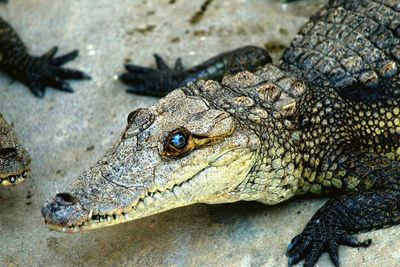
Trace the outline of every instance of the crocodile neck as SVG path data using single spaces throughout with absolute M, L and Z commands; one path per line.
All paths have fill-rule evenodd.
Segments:
M 310 192 L 314 194 L 329 193 L 333 191 L 349 191 L 357 187 L 361 181 L 351 176 L 337 164 L 338 160 L 345 161 L 350 151 L 354 150 L 364 152 L 372 151 L 381 155 L 398 157 L 397 147 L 390 146 L 385 148 L 379 145 L 382 138 L 398 138 L 397 129 L 399 109 L 397 99 L 382 99 L 377 103 L 359 102 L 342 97 L 338 88 L 323 76 L 305 80 L 304 75 L 311 75 L 292 64 L 281 62 L 277 65 L 269 64 L 255 74 L 246 72 L 225 78 L 221 84 L 211 81 L 194 84 L 185 89 L 185 93 L 200 95 L 216 108 L 225 110 L 238 120 L 238 125 L 258 135 L 260 143 L 255 162 L 244 181 L 238 187 L 236 192 L 242 200 L 256 200 L 269 204 L 276 204 L 298 194 Z M 391 124 L 393 128 L 378 129 L 383 122 Z
M 199 95 L 207 101 L 211 107 L 224 110 L 232 115 L 237 120 L 237 127 L 243 128 L 243 131 L 250 131 L 257 135 L 259 148 L 256 153 L 254 162 L 245 178 L 232 194 L 237 194 L 236 200 L 256 200 L 268 204 L 275 204 L 291 198 L 299 191 L 298 185 L 303 168 L 298 144 L 301 137 L 296 125 L 296 117 L 294 112 L 296 105 L 307 86 L 300 80 L 291 76 L 287 72 L 275 65 L 269 64 L 257 73 L 243 72 L 236 75 L 227 77 L 220 83 L 212 81 L 203 82 L 201 81 L 190 85 L 183 91 L 188 95 Z

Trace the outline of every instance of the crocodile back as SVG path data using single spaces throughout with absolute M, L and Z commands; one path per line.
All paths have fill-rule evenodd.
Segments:
M 301 191 L 306 192 L 312 188 L 318 188 L 319 193 L 332 185 L 337 188 L 352 189 L 356 183 L 345 181 L 338 183 L 328 180 L 332 177 L 330 168 L 336 168 L 335 162 L 343 160 L 349 154 L 364 152 L 376 155 L 384 155 L 393 160 L 400 161 L 400 2 L 396 0 L 332 0 L 314 16 L 310 20 L 301 30 L 284 54 L 279 65 L 280 70 L 305 82 L 302 96 L 296 98 L 296 111 L 295 124 L 301 133 L 300 154 L 303 158 L 304 171 L 300 183 Z
M 400 92 L 399 64 L 400 60 L 400 2 L 396 0 L 333 0 L 315 15 L 311 19 L 302 29 L 291 45 L 284 53 L 282 68 L 295 68 L 310 84 L 319 85 L 310 87 L 315 90 L 319 88 L 333 87 L 341 97 L 359 101 L 375 102 L 381 99 L 399 98 Z

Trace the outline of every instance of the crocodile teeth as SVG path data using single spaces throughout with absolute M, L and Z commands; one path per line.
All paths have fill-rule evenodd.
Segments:
M 149 205 L 153 203 L 155 200 L 151 197 L 145 197 L 143 201 L 145 205 Z
M 21 174 L 17 175 L 11 175 L 9 176 L 4 178 L 0 178 L 0 184 L 4 182 L 5 181 L 9 182 L 11 184 L 15 184 L 23 182 L 27 177 L 29 173 L 29 171 L 25 171 Z
M 102 223 L 112 223 L 115 221 L 130 220 L 130 216 L 129 212 L 133 210 L 141 210 L 145 209 L 149 205 L 160 205 L 159 201 L 171 199 L 176 197 L 181 194 L 188 188 L 193 186 L 194 182 L 189 180 L 175 185 L 171 188 L 164 191 L 156 190 L 152 192 L 148 192 L 140 198 L 131 206 L 131 210 L 125 211 L 121 213 L 112 213 L 114 214 L 106 213 L 100 213 L 96 210 L 91 210 L 91 220 L 82 224 L 78 225 L 73 225 L 72 228 L 86 227 L 90 227 L 91 223 L 95 224 Z M 21 175 L 27 175 L 26 172 Z M 1 184 L 1 178 L 0 181 Z
M 174 186 L 173 192 L 176 196 L 182 194 L 183 192 L 181 188 L 177 186 L 175 188 Z
M 137 206 L 138 209 L 143 209 L 145 207 L 143 203 L 144 202 L 139 202 L 139 204 Z
M 161 199 L 162 197 L 162 195 L 161 194 L 157 192 L 157 193 L 154 194 L 153 198 L 157 201 Z
M 190 189 L 188 188 L 190 187 L 189 183 L 184 183 L 181 185 L 181 189 L 184 190 Z

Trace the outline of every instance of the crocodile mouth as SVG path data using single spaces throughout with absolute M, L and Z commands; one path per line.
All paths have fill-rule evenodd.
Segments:
M 76 207 L 76 213 L 79 213 L 79 219 L 66 219 L 62 221 L 52 219 L 48 212 L 53 213 L 55 209 L 50 205 L 58 201 L 56 200 L 44 206 L 45 211 L 42 212 L 45 218 L 45 223 L 53 230 L 69 233 L 73 233 L 97 229 L 115 225 L 149 216 L 180 207 L 200 202 L 193 197 L 193 188 L 200 187 L 202 178 L 198 178 L 202 173 L 220 159 L 230 152 L 239 149 L 233 149 L 224 152 L 218 156 L 207 165 L 200 169 L 189 178 L 175 184 L 172 184 L 164 189 L 147 190 L 126 208 L 111 210 L 104 213 L 99 213 L 84 207 L 80 204 L 78 199 L 68 193 L 61 193 L 56 196 L 62 198 L 60 202 L 67 202 Z M 65 215 L 66 210 L 59 214 Z M 56 203 L 56 209 L 60 208 Z M 204 202 L 208 202 L 208 198 Z
M 30 169 L 26 169 L 24 170 L 16 173 L 8 174 L 5 175 L 0 177 L 0 186 L 6 186 L 4 187 L 10 186 L 14 186 L 23 183 L 29 175 L 30 173 Z
M 46 222 L 51 229 L 62 232 L 73 233 L 96 229 L 114 225 L 148 216 L 175 208 L 168 204 L 172 203 L 177 206 L 175 207 L 184 206 L 177 203 L 181 203 L 177 196 L 183 193 L 193 185 L 192 183 L 196 177 L 193 177 L 179 184 L 175 184 L 172 188 L 162 191 L 158 190 L 154 191 L 150 191 L 140 197 L 137 201 L 130 205 L 128 209 L 114 210 L 104 214 L 96 213 L 90 210 L 87 217 L 88 219 L 65 226 L 50 223 L 46 221 Z

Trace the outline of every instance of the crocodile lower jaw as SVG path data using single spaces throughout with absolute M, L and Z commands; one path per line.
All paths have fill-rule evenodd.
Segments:
M 53 224 L 49 224 L 46 220 L 45 222 L 51 230 L 67 233 L 75 233 L 94 230 L 135 220 L 164 212 L 172 209 L 194 204 L 175 197 L 173 189 L 163 192 L 149 193 L 144 197 L 139 199 L 139 201 L 132 205 L 130 209 L 113 211 L 106 214 L 101 214 L 90 212 L 89 219 L 85 221 L 75 223 L 68 226 Z M 184 182 L 187 186 L 191 187 L 190 182 Z M 165 198 L 165 200 L 155 199 L 154 197 Z M 180 190 L 184 190 L 186 186 L 178 188 Z M 154 203 L 149 204 L 150 201 Z M 220 203 L 226 202 L 225 200 Z
M 92 215 L 90 219 L 81 223 L 81 224 L 77 223 L 67 227 L 53 224 L 48 224 L 51 230 L 68 233 L 74 233 L 92 230 L 105 227 L 114 225 L 133 220 L 129 218 L 129 213 L 122 212 L 122 213 L 109 214 L 105 215 Z
M 158 213 L 169 210 L 177 207 L 186 206 L 176 198 L 176 192 L 184 190 L 190 186 L 191 179 L 164 191 L 149 192 L 133 204 L 131 205 L 129 209 L 111 211 L 106 214 L 102 214 L 90 212 L 90 219 L 67 226 L 63 226 L 54 224 L 48 224 L 50 229 L 62 232 L 71 233 L 93 230 L 126 222 L 149 216 Z
M 0 177 L 0 186 L 4 186 L 5 187 L 10 186 L 14 186 L 23 183 L 29 175 L 30 173 L 30 169 L 26 169 L 18 173 L 8 174 L 4 176 Z

